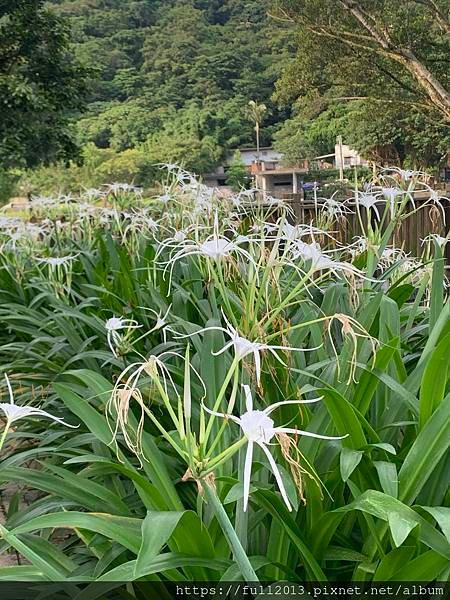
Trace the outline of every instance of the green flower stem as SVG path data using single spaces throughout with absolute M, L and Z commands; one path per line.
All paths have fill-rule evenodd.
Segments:
M 243 548 L 228 516 L 221 502 L 216 493 L 214 486 L 210 482 L 206 481 L 204 487 L 206 499 L 210 504 L 232 551 L 234 559 L 238 566 L 243 577 L 246 582 L 259 581 L 246 553 Z
M 263 327 L 266 332 L 274 322 L 276 318 L 286 307 L 291 300 L 296 298 L 301 290 L 304 288 L 307 281 L 314 274 L 314 269 L 310 269 L 302 278 L 292 290 L 277 307 L 277 308 L 270 313 L 270 319 L 267 314 L 266 322 Z M 319 276 L 318 281 L 323 277 Z
M 216 275 L 219 277 L 215 277 L 219 289 L 228 312 L 228 317 L 235 328 L 238 326 L 235 316 L 230 303 L 230 300 L 227 293 L 227 287 L 225 283 L 221 262 L 219 260 L 214 263 L 217 267 L 217 274 L 214 269 L 214 265 L 211 269 L 214 275 Z
M 277 337 L 305 327 L 321 322 L 325 321 L 330 320 L 331 316 L 324 316 L 326 317 L 321 317 L 313 320 L 302 322 L 295 325 L 291 325 L 291 326 L 285 329 L 281 329 L 275 333 L 272 334 L 266 337 L 266 342 L 268 343 Z
M 4 443 L 5 440 L 10 427 L 10 423 L 9 420 L 8 420 L 5 425 L 5 427 L 0 437 L 0 451 L 2 450 Z
M 204 472 L 204 476 L 205 475 L 211 472 L 220 464 L 226 460 L 230 459 L 240 448 L 243 444 L 247 442 L 247 438 L 244 436 L 232 445 L 227 448 L 213 459 L 207 463 L 207 471 Z
M 244 512 L 244 497 L 238 499 L 235 512 L 235 530 L 238 537 L 244 550 L 248 551 L 248 512 Z M 246 455 L 246 447 L 242 446 L 239 450 L 238 455 L 238 481 L 244 481 L 244 475 Z M 240 414 L 244 413 L 246 409 L 245 404 L 245 400 L 241 395 L 240 402 Z
M 236 398 L 239 380 L 239 370 L 236 368 L 235 373 L 233 387 L 229 403 L 228 402 L 227 414 L 232 414 L 234 406 L 235 398 Z M 219 429 L 218 433 L 213 442 L 207 453 L 208 456 L 212 454 L 217 445 L 220 441 L 225 428 L 228 424 L 228 420 L 224 420 L 221 425 Z
M 262 301 L 265 297 L 266 285 L 268 279 L 275 263 L 278 252 L 280 241 L 281 240 L 277 239 L 274 244 L 269 257 L 267 266 L 264 272 L 262 281 L 259 287 L 259 291 L 256 300 L 254 312 L 256 318 Z M 284 216 L 280 225 L 280 229 L 282 228 L 285 222 Z
M 170 400 L 158 377 L 152 377 L 152 379 L 156 385 L 159 392 L 166 408 L 168 411 L 177 430 L 182 438 L 182 428 L 177 416 L 174 411 L 171 405 Z
M 235 357 L 226 376 L 215 402 L 213 409 L 214 413 L 215 412 L 219 411 L 220 404 L 225 394 L 228 385 L 238 365 L 239 360 Z M 212 415 L 210 415 L 206 429 L 205 435 L 201 442 L 205 449 L 207 444 L 212 428 L 215 417 Z
M 142 407 L 147 415 L 151 419 L 153 423 L 159 430 L 163 436 L 170 444 L 180 456 L 184 459 L 188 457 L 188 453 L 179 446 L 172 438 L 169 434 L 164 428 L 153 414 L 148 407 L 144 406 Z

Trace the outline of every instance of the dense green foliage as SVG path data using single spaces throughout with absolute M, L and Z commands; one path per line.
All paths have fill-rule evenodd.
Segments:
M 323 154 L 338 132 L 343 135 L 346 142 L 374 159 L 408 163 L 422 166 L 437 165 L 445 158 L 450 142 L 448 123 L 450 116 L 449 76 L 450 24 L 448 20 L 448 2 L 381 0 L 364 0 L 356 2 L 325 0 L 280 0 L 276 2 L 280 16 L 289 23 L 295 35 L 297 55 L 289 64 L 277 85 L 278 100 L 294 106 L 292 118 L 286 122 L 278 135 L 279 147 L 292 157 Z M 436 99 L 436 88 L 443 96 Z
M 1 104 L 0 135 L 0 168 L 29 167 L 75 156 L 77 151 L 73 133 L 69 126 L 70 111 L 81 107 L 86 85 L 86 71 L 69 53 L 69 39 L 67 22 L 44 7 L 44 0 L 12 0 L 0 2 L 0 92 Z
M 271 109 L 263 136 L 265 142 L 270 140 L 272 126 L 280 117 L 274 104 L 270 102 L 274 84 L 279 74 L 286 40 L 283 27 L 278 27 L 265 15 L 269 3 L 243 0 L 228 0 L 224 2 L 206 2 L 202 0 L 177 0 L 146 2 L 65 0 L 53 2 L 57 13 L 66 17 L 71 25 L 77 56 L 97 69 L 98 79 L 93 84 L 88 111 L 79 123 L 80 139 L 85 142 L 93 141 L 100 148 L 110 147 L 119 152 L 147 141 L 159 148 L 160 159 L 189 159 L 191 152 L 201 154 L 194 163 L 199 170 L 208 167 L 201 153 L 211 154 L 209 160 L 212 165 L 224 149 L 254 143 L 253 129 L 244 111 L 251 98 L 269 103 Z M 211 146 L 218 148 L 211 153 Z

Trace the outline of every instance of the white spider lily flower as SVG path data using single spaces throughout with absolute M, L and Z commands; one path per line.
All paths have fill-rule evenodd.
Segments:
M 167 325 L 166 321 L 172 306 L 173 305 L 170 305 L 165 313 L 164 314 L 162 310 L 158 313 L 152 309 L 147 309 L 149 310 L 155 314 L 156 318 L 156 323 L 153 329 L 153 330 L 157 330 L 162 328 L 163 327 Z
M 71 425 L 67 423 L 62 419 L 51 414 L 41 409 L 30 406 L 20 406 L 15 403 L 11 384 L 7 375 L 5 373 L 5 378 L 9 394 L 10 402 L 8 403 L 0 403 L 0 409 L 4 414 L 6 418 L 6 430 L 14 422 L 24 418 L 37 416 L 49 418 L 63 425 L 73 428 L 77 428 L 78 426 Z
M 351 243 L 351 245 L 347 248 L 350 254 L 353 259 L 362 254 L 368 250 L 370 246 L 369 240 L 363 236 L 357 236 L 353 238 L 355 241 Z
M 200 253 L 214 260 L 218 260 L 222 258 L 228 257 L 237 247 L 235 243 L 223 237 L 212 237 L 212 238 L 202 243 L 198 246 Z
M 380 215 L 376 204 L 380 202 L 380 198 L 373 194 L 364 193 L 359 195 L 355 199 L 355 203 L 360 206 L 362 206 L 368 211 L 372 208 L 379 222 L 380 220 Z
M 306 262 L 311 262 L 311 271 L 318 271 L 327 269 L 335 273 L 341 271 L 355 275 L 364 279 L 368 279 L 362 272 L 350 263 L 341 261 L 336 261 L 323 252 L 317 243 L 308 244 L 300 241 L 296 241 L 293 254 L 293 260 L 300 258 Z
M 79 256 L 79 253 L 75 255 L 70 255 L 59 257 L 38 258 L 37 261 L 42 264 L 47 264 L 52 267 L 60 266 L 69 264 Z
M 118 377 L 112 395 L 111 402 L 114 403 L 115 391 L 120 389 L 132 392 L 138 389 L 138 383 L 142 374 L 145 373 L 153 380 L 157 379 L 161 376 L 164 384 L 164 388 L 167 394 L 167 379 L 176 392 L 176 387 L 173 381 L 168 368 L 161 358 L 167 356 L 176 356 L 183 359 L 181 355 L 173 351 L 166 351 L 157 356 L 152 354 L 145 361 L 133 363 L 127 366 Z
M 19 230 L 4 233 L 9 237 L 1 246 L 2 250 L 8 248 L 16 249 L 17 243 L 27 239 L 27 236 L 25 231 L 18 229 Z
M 397 197 L 405 195 L 407 193 L 405 190 L 395 187 L 390 186 L 392 187 L 382 187 L 381 190 L 382 194 L 390 201 L 394 201 Z
M 407 181 L 413 179 L 413 178 L 422 176 L 427 175 L 423 172 L 417 171 L 409 169 L 403 170 L 404 169 L 399 169 L 399 174 L 403 180 Z
M 221 331 L 229 336 L 230 340 L 219 350 L 211 353 L 215 356 L 221 355 L 233 346 L 236 360 L 240 361 L 249 355 L 253 355 L 255 367 L 257 384 L 260 385 L 261 373 L 261 352 L 268 351 L 285 367 L 287 366 L 280 357 L 277 351 L 297 351 L 302 352 L 315 350 L 318 348 L 304 349 L 296 348 L 285 346 L 272 345 L 256 341 L 251 341 L 241 335 L 231 324 L 227 319 L 222 311 L 223 317 L 226 323 L 226 328 L 219 326 L 214 326 L 203 328 L 191 334 L 173 336 L 177 339 L 189 337 L 208 331 Z
M 212 411 L 203 405 L 204 410 L 212 415 L 230 420 L 239 425 L 243 434 L 247 441 L 247 448 L 244 466 L 244 492 L 243 509 L 246 513 L 250 492 L 250 484 L 254 445 L 257 444 L 262 450 L 267 458 L 282 497 L 289 511 L 293 510 L 288 498 L 282 476 L 276 463 L 267 447 L 278 434 L 293 434 L 328 440 L 339 440 L 348 436 L 331 437 L 287 427 L 276 427 L 274 421 L 270 416 L 272 412 L 283 406 L 294 404 L 306 404 L 318 402 L 321 398 L 306 400 L 298 400 L 277 402 L 261 410 L 254 410 L 252 394 L 249 385 L 243 385 L 245 397 L 246 412 L 239 416 Z
M 12 229 L 21 227 L 23 225 L 23 221 L 21 219 L 13 217 L 4 216 L 0 216 L 0 229 Z
M 142 194 L 142 188 L 126 183 L 114 183 L 107 185 L 106 189 L 110 193 L 115 194 L 119 192 L 134 193 L 138 195 Z
M 164 314 L 163 310 L 157 312 L 153 309 L 146 307 L 138 307 L 144 310 L 149 311 L 155 315 L 156 321 L 155 325 L 144 335 L 150 334 L 156 331 L 162 330 L 163 339 L 166 344 L 167 340 L 167 329 L 171 330 L 168 326 L 167 321 L 170 311 L 172 307 L 171 303 Z
M 100 199 L 104 198 L 105 194 L 106 193 L 102 190 L 94 188 L 85 188 L 82 194 L 82 197 L 92 201 L 93 200 Z
M 179 396 L 169 370 L 162 360 L 164 356 L 175 356 L 183 358 L 180 354 L 172 351 L 162 352 L 159 356 L 151 354 L 146 361 L 129 364 L 119 375 L 106 406 L 106 418 L 112 433 L 111 444 L 115 441 L 119 428 L 124 434 L 124 438 L 127 445 L 136 454 L 140 453 L 139 439 L 143 426 L 145 409 L 142 395 L 138 387 L 139 381 L 143 373 L 147 374 L 150 378 L 163 392 L 166 400 L 165 405 L 174 423 L 178 427 L 178 418 L 168 401 L 168 379 L 177 396 Z M 131 400 L 136 400 L 141 410 L 137 434 L 137 443 L 133 443 L 130 437 L 126 432 L 129 408 Z M 110 417 L 116 422 L 113 428 L 110 424 Z
M 183 258 L 190 256 L 201 256 L 214 262 L 218 262 L 229 258 L 233 255 L 240 256 L 253 265 L 256 272 L 257 266 L 255 260 L 248 251 L 240 247 L 240 242 L 232 241 L 227 238 L 220 235 L 215 231 L 212 235 L 208 236 L 205 241 L 199 242 L 187 239 L 173 247 L 174 252 L 167 261 L 161 262 L 157 264 L 164 265 L 164 277 L 168 269 L 170 269 L 169 281 L 171 281 L 174 267 L 176 262 Z
M 390 172 L 396 173 L 405 181 L 409 181 L 415 178 L 426 177 L 430 177 L 426 172 L 421 171 L 409 169 L 402 169 L 398 167 L 389 167 L 383 170 Z
M 287 222 L 282 225 L 281 233 L 284 238 L 288 240 L 294 240 L 302 237 L 308 233 L 304 230 L 306 229 L 300 225 L 293 225 Z
M 399 267 L 393 275 L 392 279 L 403 279 L 408 282 L 417 287 L 419 287 L 424 281 L 429 282 L 432 272 L 432 266 L 423 264 L 419 259 L 408 258 L 400 263 Z M 426 296 L 427 295 L 429 300 L 429 285 L 428 287 Z
M 171 174 L 175 176 L 175 181 L 183 188 L 194 188 L 200 185 L 195 176 L 186 170 L 181 167 L 177 164 L 171 163 L 159 163 L 159 165 L 162 170 L 167 170 Z
M 294 215 L 293 209 L 291 205 L 288 201 L 270 196 L 265 196 L 261 204 L 262 206 L 266 206 L 270 208 L 279 209 L 285 210 L 287 214 Z
M 255 195 L 257 192 L 256 188 L 245 190 L 241 190 L 238 194 L 232 195 L 230 199 L 232 205 L 236 208 L 242 208 L 248 207 L 253 205 L 255 200 Z
M 138 233 L 142 235 L 146 232 L 153 234 L 157 231 L 159 227 L 159 223 L 152 218 L 143 213 L 131 213 L 123 211 L 122 213 L 122 217 L 130 221 L 128 225 L 124 229 L 122 238 L 125 241 L 129 232 Z
M 257 195 L 258 189 L 256 188 L 251 188 L 249 189 L 242 190 L 234 197 L 240 200 L 241 201 L 247 202 L 254 203 L 255 197 L 256 193 Z
M 437 191 L 433 189 L 429 186 L 425 184 L 427 189 L 430 193 L 429 200 L 430 203 L 436 205 L 440 209 L 442 216 L 443 223 L 445 224 L 446 222 L 445 208 L 442 202 L 443 200 L 448 203 L 450 202 L 450 198 L 444 196 Z
M 382 187 L 381 192 L 386 198 L 390 206 L 391 216 L 394 215 L 396 203 L 397 203 L 397 198 L 404 196 L 408 196 L 408 198 L 411 202 L 414 209 L 416 208 L 413 196 L 411 192 L 395 187 Z
M 194 231 L 197 232 L 204 229 L 210 229 L 206 226 L 196 225 L 190 225 L 181 229 L 171 227 L 169 228 L 162 226 L 159 227 L 159 232 L 166 234 L 163 240 L 156 240 L 158 245 L 155 257 L 155 262 L 157 262 L 159 257 L 167 247 L 171 251 L 179 250 L 183 247 L 183 243 L 187 240 L 189 235 Z
M 77 203 L 76 208 L 78 212 L 79 217 L 83 218 L 86 217 L 90 217 L 98 211 L 100 209 L 96 206 L 92 205 L 87 202 L 81 202 Z M 100 198 L 100 196 L 97 197 Z
M 26 223 L 22 222 L 16 223 L 12 222 L 9 230 L 5 230 L 3 233 L 8 236 L 8 240 L 3 243 L 2 247 L 15 249 L 19 243 L 30 243 L 37 241 L 39 238 L 47 233 L 45 225 L 38 225 L 31 223 Z
M 213 208 L 213 204 L 210 198 L 202 196 L 198 196 L 195 201 L 195 207 L 193 212 L 193 216 L 197 216 L 201 215 L 205 212 L 208 213 L 212 212 Z
M 168 193 L 164 193 L 156 197 L 156 201 L 158 201 L 165 205 L 173 198 L 172 194 Z
M 422 241 L 422 245 L 428 242 L 428 243 L 431 242 L 436 241 L 438 245 L 442 248 L 444 248 L 449 241 L 448 235 L 446 238 L 437 234 L 429 234 L 429 235 L 425 237 Z
M 407 259 L 408 256 L 402 249 L 393 247 L 386 247 L 381 254 L 379 262 L 380 266 L 388 267 L 394 265 L 396 262 Z
M 187 173 L 186 174 L 188 177 L 189 175 L 188 171 L 183 171 L 183 170 L 178 164 L 174 163 L 157 163 L 157 166 L 159 166 L 161 170 L 166 170 L 169 172 L 174 172 L 174 171 Z
M 113 316 L 105 322 L 105 328 L 107 332 L 107 341 L 110 349 L 114 356 L 117 357 L 115 346 L 117 347 L 122 341 L 122 335 L 118 332 L 126 328 L 127 332 L 137 328 L 143 327 L 139 325 L 137 321 L 133 319 L 127 319 L 120 317 Z
M 294 241 L 306 236 L 323 235 L 330 235 L 321 229 L 314 227 L 311 225 L 305 225 L 301 224 L 293 225 L 287 221 L 279 220 L 276 224 L 272 223 L 263 223 L 262 226 L 264 232 L 269 235 L 276 232 L 276 236 L 265 238 L 268 240 L 277 240 Z
M 144 216 L 142 219 L 143 224 L 146 226 L 149 231 L 154 232 L 158 230 L 159 225 L 157 221 L 156 221 L 151 217 Z
M 187 233 L 183 230 L 178 230 L 177 232 L 176 230 L 173 236 L 173 240 L 178 243 L 184 241 L 186 238 Z
M 41 207 L 56 206 L 58 203 L 58 199 L 52 197 L 38 196 L 32 196 L 31 200 L 29 202 L 30 207 L 34 208 L 35 207 Z
M 332 197 L 323 199 L 322 207 L 324 211 L 328 213 L 331 217 L 336 218 L 341 218 L 348 214 L 352 214 L 352 211 L 341 202 L 336 200 Z

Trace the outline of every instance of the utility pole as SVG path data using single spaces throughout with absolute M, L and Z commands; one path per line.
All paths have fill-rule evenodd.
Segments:
M 339 157 L 339 180 L 342 182 L 344 179 L 344 167 L 343 148 L 342 137 L 340 134 L 337 138 L 338 151 Z

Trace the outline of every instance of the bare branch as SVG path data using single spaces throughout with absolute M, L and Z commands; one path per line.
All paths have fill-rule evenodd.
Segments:
M 389 50 L 391 45 L 391 41 L 384 27 L 382 31 L 377 27 L 377 23 L 374 17 L 370 15 L 361 8 L 355 0 L 339 0 L 339 2 L 344 8 L 346 10 L 351 13 L 364 28 L 369 32 L 372 37 L 380 46 L 386 50 Z

